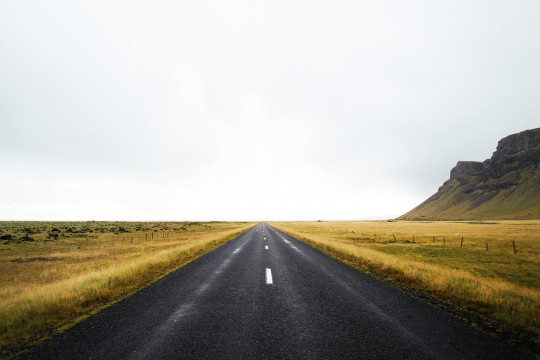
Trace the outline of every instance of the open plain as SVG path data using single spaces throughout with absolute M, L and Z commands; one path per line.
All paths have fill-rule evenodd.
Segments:
M 228 241 L 255 224 L 251 223 L 145 222 L 91 222 L 0 222 L 0 325 L 0 350 L 4 356 L 15 353 L 26 346 L 40 342 L 127 296 L 154 281 Z
M 368 271 L 408 290 L 418 290 L 440 305 L 449 306 L 454 310 L 465 310 L 461 316 L 468 317 L 466 311 L 484 315 L 490 320 L 482 322 L 494 332 L 501 332 L 508 324 L 507 331 L 512 332 L 517 329 L 524 331 L 521 335 L 536 343 L 540 337 L 540 221 L 438 221 L 430 222 L 390 221 L 348 222 L 291 222 L 271 223 L 276 227 L 322 251 L 364 271 Z
M 2 267 L 2 352 L 7 359 L 21 353 L 24 358 L 262 358 L 415 358 L 532 358 L 538 353 L 539 265 L 539 221 L 458 222 L 317 222 L 261 223 L 244 223 L 3 223 Z
M 489 336 L 450 315 L 403 292 L 322 253 L 290 236 L 263 223 L 156 282 L 134 295 L 79 324 L 43 346 L 23 355 L 23 359 L 61 358 L 108 359 L 372 359 L 533 359 L 534 355 L 500 339 Z

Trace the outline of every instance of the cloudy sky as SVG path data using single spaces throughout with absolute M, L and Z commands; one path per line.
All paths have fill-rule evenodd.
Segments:
M 483 160 L 490 157 L 500 137 L 540 126 L 540 2 L 536 0 L 366 1 L 26 1 L 4 0 L 0 5 L 0 220 L 212 220 L 383 219 L 399 216 L 435 192 L 458 160 Z

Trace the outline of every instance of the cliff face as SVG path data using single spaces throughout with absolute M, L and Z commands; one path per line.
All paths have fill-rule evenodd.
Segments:
M 415 220 L 452 220 L 485 219 L 540 219 L 540 127 L 508 136 L 500 140 L 496 150 L 491 158 L 483 162 L 469 161 L 459 161 L 450 173 L 450 179 L 443 184 L 435 194 L 411 211 L 403 215 L 398 219 Z
M 481 162 L 471 161 L 458 161 L 457 165 L 451 170 L 450 174 L 450 178 L 453 179 L 465 176 L 474 175 L 478 175 L 483 172 L 485 168 L 485 164 Z
M 500 177 L 509 172 L 529 167 L 538 169 L 540 164 L 540 128 L 532 130 L 529 130 L 506 137 L 499 141 L 497 148 L 492 157 L 487 163 L 487 167 L 485 173 L 485 178 L 494 177 Z

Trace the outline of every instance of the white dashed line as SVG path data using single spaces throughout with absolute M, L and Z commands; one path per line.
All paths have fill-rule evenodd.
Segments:
M 265 246 L 266 251 L 268 248 L 268 246 Z
M 273 284 L 272 277 L 271 269 L 270 268 L 266 268 L 266 284 Z

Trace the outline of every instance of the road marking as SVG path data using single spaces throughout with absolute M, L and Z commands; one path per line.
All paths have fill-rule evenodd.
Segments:
M 270 268 L 266 268 L 266 284 L 273 284 L 272 277 L 271 269 Z
M 231 258 L 227 258 L 218 268 L 215 272 L 215 274 L 220 274 L 228 264 L 230 262 Z M 234 253 L 233 254 L 234 256 Z
M 268 249 L 268 246 L 265 246 L 265 249 Z
M 266 237 L 264 237 L 264 240 L 266 240 Z

